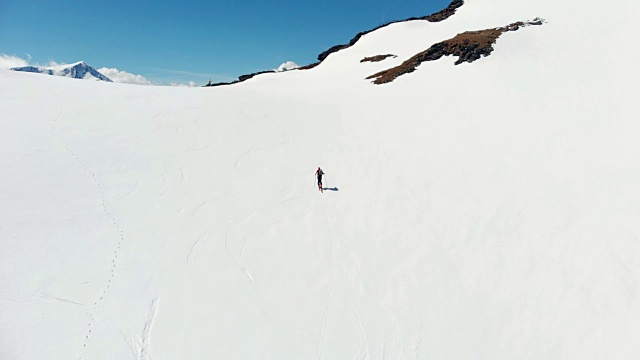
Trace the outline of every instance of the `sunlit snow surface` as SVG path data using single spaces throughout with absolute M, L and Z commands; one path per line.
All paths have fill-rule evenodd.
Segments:
M 640 300 L 640 126 L 637 96 L 639 48 L 634 45 L 639 4 L 620 0 L 586 5 L 578 1 L 468 0 L 455 16 L 442 23 L 413 22 L 393 25 L 363 37 L 354 47 L 334 54 L 313 70 L 261 75 L 236 86 L 192 89 L 130 86 L 0 70 L 0 359 L 637 359 L 640 354 Z M 417 71 L 380 87 L 364 79 L 460 32 L 501 26 L 540 16 L 548 23 L 502 35 L 492 56 L 455 67 L 451 58 L 421 65 Z M 321 165 L 327 175 L 324 194 L 317 192 L 313 173 Z M 399 55 L 378 63 L 359 63 L 363 57 L 383 54 Z

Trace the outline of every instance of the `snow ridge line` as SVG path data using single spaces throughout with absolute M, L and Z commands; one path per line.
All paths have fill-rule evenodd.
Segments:
M 124 233 L 111 213 L 105 199 L 104 189 L 93 172 L 82 162 L 76 153 L 72 151 L 65 140 L 56 130 L 57 123 L 62 116 L 60 112 L 53 120 L 51 131 L 51 136 L 57 138 L 62 144 L 67 152 L 74 157 L 76 161 L 92 178 L 95 185 L 99 191 L 103 210 L 109 218 L 119 234 L 119 239 L 111 260 L 111 266 L 109 278 L 98 299 L 94 301 L 92 310 L 89 314 L 89 321 L 85 335 L 83 347 L 79 354 L 78 359 L 82 360 L 82 356 L 92 335 L 92 329 L 98 307 L 103 301 L 115 277 L 115 273 L 118 258 L 124 238 Z

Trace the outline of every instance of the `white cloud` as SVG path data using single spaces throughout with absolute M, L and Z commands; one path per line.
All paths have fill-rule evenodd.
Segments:
M 166 85 L 166 83 L 153 82 L 147 79 L 143 76 L 134 74 L 119 70 L 116 68 L 108 68 L 104 67 L 96 70 L 109 78 L 116 83 L 122 83 L 142 85 Z M 32 65 L 33 66 L 43 66 L 41 65 L 31 63 L 32 57 L 30 54 L 26 54 L 27 58 L 26 59 L 13 55 L 0 54 L 0 69 L 7 69 Z M 199 85 L 193 81 L 189 81 L 188 83 L 182 83 L 172 82 L 168 85 L 179 87 L 198 87 Z M 50 60 L 44 67 L 53 67 L 65 65 L 67 63 Z
M 198 87 L 199 85 L 192 81 L 188 81 L 190 82 L 187 84 L 183 84 L 172 82 L 171 81 L 170 86 L 181 87 L 190 87 L 188 88 Z
M 15 67 L 19 67 L 28 66 L 29 62 L 28 61 L 16 56 L 12 55 L 7 55 L 4 54 L 0 55 L 0 69 L 9 69 Z
M 291 61 L 287 61 L 279 66 L 277 69 L 274 70 L 277 72 L 281 72 L 296 69 L 300 67 L 299 65 Z
M 16 67 L 32 66 L 45 67 L 54 67 L 58 66 L 67 65 L 67 64 L 63 62 L 61 63 L 51 60 L 45 65 L 41 65 L 37 63 L 31 63 L 32 57 L 30 54 L 26 53 L 27 59 L 26 59 L 13 55 L 0 54 L 0 69 L 8 69 Z
M 118 83 L 122 83 L 142 85 L 156 85 L 141 75 L 137 75 L 129 73 L 125 71 L 121 71 L 116 68 L 108 68 L 104 67 L 97 70 L 104 75 L 110 79 L 114 82 Z

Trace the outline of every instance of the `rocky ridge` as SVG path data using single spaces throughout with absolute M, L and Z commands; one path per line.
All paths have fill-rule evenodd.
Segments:
M 425 20 L 431 22 L 439 22 L 445 20 L 455 14 L 456 10 L 464 4 L 464 0 L 453 0 L 447 8 L 433 14 L 421 17 L 414 17 L 398 21 L 393 21 L 382 25 L 370 30 L 361 32 L 351 39 L 348 44 L 336 45 L 318 55 L 317 59 L 321 62 L 331 54 L 352 46 L 363 36 L 367 34 L 392 24 L 417 20 Z
M 444 56 L 457 56 L 456 65 L 466 62 L 471 63 L 483 57 L 490 55 L 494 50 L 493 46 L 498 38 L 505 32 L 516 31 L 523 27 L 535 25 L 542 25 L 545 20 L 537 18 L 532 21 L 521 22 L 516 22 L 503 27 L 461 33 L 450 39 L 434 44 L 428 49 L 415 55 L 397 66 L 377 73 L 366 78 L 369 79 L 374 79 L 373 84 L 382 84 L 391 82 L 400 76 L 415 71 L 418 66 L 424 62 L 437 60 Z
M 348 44 L 336 45 L 321 53 L 317 57 L 318 61 L 308 65 L 299 67 L 298 70 L 306 70 L 311 69 L 317 66 L 331 54 L 350 47 L 354 45 L 362 36 L 392 24 L 416 20 L 423 20 L 431 22 L 439 22 L 444 20 L 455 14 L 456 10 L 464 4 L 464 0 L 453 0 L 446 8 L 433 14 L 421 17 L 414 17 L 398 21 L 394 21 L 384 24 L 373 29 L 361 32 L 351 39 Z M 273 73 L 276 71 L 268 70 L 239 76 L 237 80 L 230 82 L 209 83 L 204 87 L 213 86 L 217 86 L 230 85 L 245 81 L 254 77 L 254 76 L 266 73 Z

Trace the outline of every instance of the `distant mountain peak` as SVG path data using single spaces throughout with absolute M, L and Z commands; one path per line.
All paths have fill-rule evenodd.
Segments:
M 75 63 L 44 67 L 40 66 L 30 66 L 11 68 L 10 70 L 45 74 L 80 79 L 94 80 L 101 81 L 111 82 L 113 81 L 83 61 L 80 61 Z

